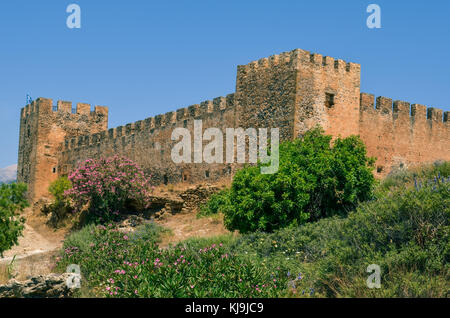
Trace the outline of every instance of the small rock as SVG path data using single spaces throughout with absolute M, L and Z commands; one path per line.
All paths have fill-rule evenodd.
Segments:
M 7 285 L 0 285 L 0 298 L 67 298 L 73 296 L 74 289 L 69 288 L 67 284 L 67 279 L 71 277 L 72 273 L 65 273 L 60 275 L 56 274 L 52 274 L 44 276 L 42 275 L 37 276 L 25 281 L 21 282 L 14 279 L 10 280 Z

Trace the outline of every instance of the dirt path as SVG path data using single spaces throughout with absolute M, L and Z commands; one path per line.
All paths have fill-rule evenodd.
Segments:
M 0 264 L 5 263 L 9 263 L 15 257 L 16 260 L 22 259 L 32 255 L 49 252 L 59 248 L 62 246 L 57 242 L 48 240 L 38 233 L 29 225 L 25 223 L 25 227 L 23 232 L 23 236 L 19 238 L 19 244 L 15 246 L 10 250 L 4 252 L 3 258 L 0 258 Z
M 11 265 L 13 276 L 18 279 L 26 279 L 32 276 L 50 273 L 54 264 L 53 258 L 61 247 L 63 242 L 64 234 L 64 230 L 56 231 L 45 225 L 45 217 L 38 214 L 34 214 L 31 208 L 25 210 L 23 215 L 26 219 L 24 230 L 21 237 L 19 237 L 18 244 L 11 249 L 3 253 L 3 257 L 0 257 L 0 267 L 3 269 Z

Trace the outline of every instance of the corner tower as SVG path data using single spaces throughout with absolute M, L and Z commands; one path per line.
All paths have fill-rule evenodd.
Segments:
M 58 178 L 58 155 L 62 150 L 62 145 L 65 138 L 100 132 L 108 129 L 108 111 L 107 107 L 97 106 L 93 112 L 89 104 L 78 103 L 76 109 L 72 109 L 72 102 L 58 101 L 54 107 L 52 99 L 39 98 L 21 109 L 18 163 L 18 182 L 25 182 L 28 186 L 28 198 L 32 203 L 47 194 L 50 183 Z
M 281 140 L 290 140 L 299 136 L 309 129 L 317 125 L 322 126 L 327 134 L 346 136 L 359 133 L 360 68 L 359 64 L 351 63 L 318 54 L 312 54 L 307 51 L 298 49 L 269 57 L 244 65 L 238 66 L 236 85 L 237 118 L 237 125 L 241 127 L 279 127 Z

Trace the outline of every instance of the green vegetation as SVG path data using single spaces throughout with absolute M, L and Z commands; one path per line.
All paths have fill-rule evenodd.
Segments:
M 240 254 L 247 254 L 265 264 L 270 268 L 283 264 L 294 272 L 302 272 L 308 284 L 313 286 L 319 295 L 330 297 L 445 297 L 448 293 L 450 246 L 449 234 L 450 206 L 450 181 L 433 183 L 418 189 L 413 186 L 409 188 L 396 189 L 384 197 L 362 204 L 345 218 L 337 217 L 327 218 L 295 228 L 281 229 L 271 234 L 257 233 L 241 236 L 230 248 Z M 382 289 L 369 289 L 366 285 L 367 276 L 366 269 L 369 264 L 377 264 L 381 267 Z
M 65 192 L 73 187 L 69 179 L 65 176 L 63 176 L 52 182 L 49 187 L 49 191 L 53 196 L 55 200 L 55 203 L 65 203 L 66 201 Z
M 43 213 L 50 216 L 48 223 L 54 227 L 58 227 L 61 226 L 71 213 L 72 211 L 69 200 L 66 198 L 65 193 L 73 187 L 70 181 L 67 177 L 63 176 L 52 182 L 49 187 L 49 193 L 53 195 L 54 200 L 51 204 L 43 208 Z
M 93 225 L 71 235 L 65 242 L 65 249 L 57 266 L 63 271 L 68 264 L 79 264 L 89 287 L 95 296 L 114 297 L 352 297 L 447 297 L 450 274 L 450 243 L 449 239 L 450 223 L 450 177 L 445 164 L 424 168 L 427 173 L 416 174 L 407 184 L 391 183 L 397 176 L 392 176 L 378 186 L 376 192 L 385 193 L 361 204 L 346 216 L 337 215 L 299 226 L 279 229 L 272 233 L 256 232 L 238 236 L 228 235 L 204 239 L 189 239 L 165 250 L 159 250 L 156 244 L 163 229 L 151 223 L 138 229 L 134 234 L 122 234 L 113 227 L 97 227 Z M 381 267 L 381 288 L 368 289 L 366 282 L 369 275 L 366 270 L 372 263 Z
M 11 183 L 13 184 L 2 184 L 0 187 L 0 256 L 3 255 L 3 252 L 10 249 L 14 245 L 18 243 L 18 237 L 22 234 L 24 219 L 18 216 L 18 212 L 22 211 L 28 204 L 25 196 L 27 188 L 25 184 Z
M 62 272 L 70 264 L 80 264 L 82 273 L 87 283 L 87 287 L 93 295 L 107 297 L 272 297 L 277 295 L 280 287 L 286 284 L 287 275 L 281 270 L 276 270 L 271 274 L 266 272 L 249 259 L 228 253 L 223 243 L 203 245 L 200 250 L 195 242 L 186 242 L 163 251 L 157 248 L 155 234 L 163 232 L 161 228 L 151 223 L 142 227 L 132 234 L 125 234 L 119 231 L 113 226 L 90 226 L 85 228 L 80 232 L 75 233 L 66 240 L 63 252 L 58 260 L 58 267 Z
M 322 130 L 318 128 L 306 133 L 303 139 L 281 143 L 280 148 L 280 164 L 279 171 L 274 174 L 260 174 L 260 165 L 244 168 L 235 174 L 231 188 L 213 196 L 201 213 L 205 215 L 223 212 L 226 227 L 230 230 L 238 230 L 242 233 L 261 231 L 271 232 L 277 229 L 289 226 L 296 226 L 308 222 L 335 215 L 344 215 L 356 206 L 359 201 L 370 199 L 375 182 L 372 172 L 374 159 L 367 157 L 365 146 L 361 140 L 355 136 L 335 140 L 332 147 L 331 142 L 332 136 L 324 135 Z

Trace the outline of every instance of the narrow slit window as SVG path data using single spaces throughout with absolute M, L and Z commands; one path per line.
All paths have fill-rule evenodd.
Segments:
M 330 108 L 334 106 L 335 104 L 335 95 L 330 93 L 326 93 L 325 103 L 326 107 Z

